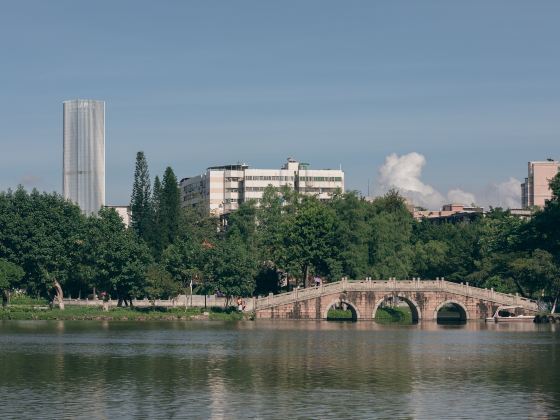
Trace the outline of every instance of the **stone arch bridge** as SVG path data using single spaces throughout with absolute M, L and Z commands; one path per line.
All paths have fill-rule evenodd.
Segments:
M 291 292 L 266 296 L 254 300 L 255 317 L 263 319 L 326 319 L 329 310 L 334 304 L 345 303 L 357 320 L 373 320 L 377 309 L 383 302 L 396 297 L 408 304 L 412 313 L 413 321 L 423 320 L 436 320 L 440 309 L 447 305 L 455 306 L 464 320 L 491 317 L 499 306 L 518 306 L 524 309 L 526 314 L 537 313 L 537 302 L 515 295 L 496 292 L 492 289 L 483 289 L 464 284 L 453 283 L 441 279 L 431 280 L 367 280 L 351 281 L 344 279 L 340 281 L 303 289 L 297 289 Z

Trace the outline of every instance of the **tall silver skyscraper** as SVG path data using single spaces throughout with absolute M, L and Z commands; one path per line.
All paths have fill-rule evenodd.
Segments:
M 83 212 L 88 215 L 96 213 L 105 203 L 105 101 L 78 99 L 63 102 L 63 195 L 79 205 Z

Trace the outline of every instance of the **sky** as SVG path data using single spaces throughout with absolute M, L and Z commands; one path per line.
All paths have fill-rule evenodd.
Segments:
M 145 151 L 151 175 L 162 174 L 166 166 L 172 166 L 178 178 L 200 174 L 207 166 L 243 162 L 258 168 L 279 168 L 289 156 L 311 164 L 311 168 L 344 168 L 347 189 L 378 195 L 391 186 L 415 189 L 419 203 L 435 207 L 446 200 L 474 200 L 483 205 L 519 205 L 519 182 L 527 175 L 527 161 L 560 158 L 560 2 L 555 0 L 393 1 L 322 0 L 244 1 L 43 1 L 1 1 L 0 7 L 0 191 L 21 185 L 46 191 L 62 191 L 62 100 L 81 98 L 106 100 L 106 204 L 129 203 L 136 151 Z

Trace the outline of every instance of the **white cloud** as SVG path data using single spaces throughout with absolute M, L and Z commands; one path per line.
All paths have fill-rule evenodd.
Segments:
M 510 208 L 520 208 L 521 191 L 520 188 L 521 181 L 511 176 L 508 180 L 500 183 L 491 183 L 485 188 L 481 194 L 482 200 L 482 204 L 487 207 L 491 206 L 495 207 Z
M 385 161 L 379 170 L 379 175 L 377 191 L 382 194 L 392 188 L 396 188 L 403 195 L 412 201 L 414 204 L 431 209 L 437 209 L 446 203 L 450 203 L 471 204 L 476 202 L 475 195 L 457 188 L 450 190 L 445 196 L 430 185 L 426 184 L 421 180 L 422 170 L 426 164 L 426 160 L 424 156 L 416 152 L 413 152 L 400 156 L 394 153 L 386 157 Z
M 422 168 L 426 165 L 426 160 L 424 156 L 415 152 L 400 156 L 394 153 L 386 157 L 384 164 L 379 168 L 379 176 L 377 189 L 380 194 L 384 193 L 392 188 L 398 189 L 403 195 L 411 200 L 414 204 L 430 208 L 438 208 L 444 203 L 445 199 L 440 193 L 431 186 L 422 182 L 421 179 Z
M 458 189 L 453 189 L 448 192 L 447 196 L 449 203 L 457 203 L 461 204 L 470 205 L 476 202 L 476 198 L 474 194 L 466 192 L 462 190 L 457 188 Z
M 412 152 L 400 156 L 394 153 L 386 157 L 384 163 L 379 169 L 379 175 L 376 188 L 376 194 L 383 194 L 392 188 L 398 189 L 401 194 L 409 199 L 416 205 L 432 209 L 438 209 L 445 203 L 455 203 L 468 205 L 476 204 L 486 207 L 520 208 L 520 181 L 511 176 L 507 181 L 490 183 L 483 190 L 478 190 L 476 195 L 457 188 L 450 189 L 445 196 L 433 187 L 421 181 L 422 170 L 426 164 L 426 159 L 423 155 L 416 152 Z

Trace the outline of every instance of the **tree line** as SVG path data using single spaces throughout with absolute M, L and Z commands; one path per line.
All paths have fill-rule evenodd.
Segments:
M 165 298 L 191 291 L 207 294 L 220 293 L 227 297 L 265 294 L 307 284 L 316 275 L 326 282 L 347 278 L 399 279 L 444 277 L 448 280 L 513 293 L 532 298 L 557 299 L 560 289 L 560 174 L 551 183 L 553 198 L 529 220 L 522 220 L 499 208 L 468 222 L 449 222 L 415 221 L 398 192 L 392 191 L 369 202 L 354 192 L 338 193 L 330 200 L 322 201 L 313 196 L 301 195 L 289 188 L 267 187 L 260 202 L 246 201 L 223 221 L 199 210 L 181 208 L 179 187 L 172 169 L 167 167 L 161 180 L 157 175 L 152 186 L 146 157 L 138 152 L 131 200 L 132 224 L 128 230 L 113 209 L 101 209 L 97 216 L 85 217 L 76 205 L 53 193 L 26 192 L 23 188 L 0 193 L 0 285 L 5 301 L 12 290 L 21 289 L 34 296 L 53 297 L 62 293 L 75 297 L 104 292 L 125 305 L 133 298 Z

